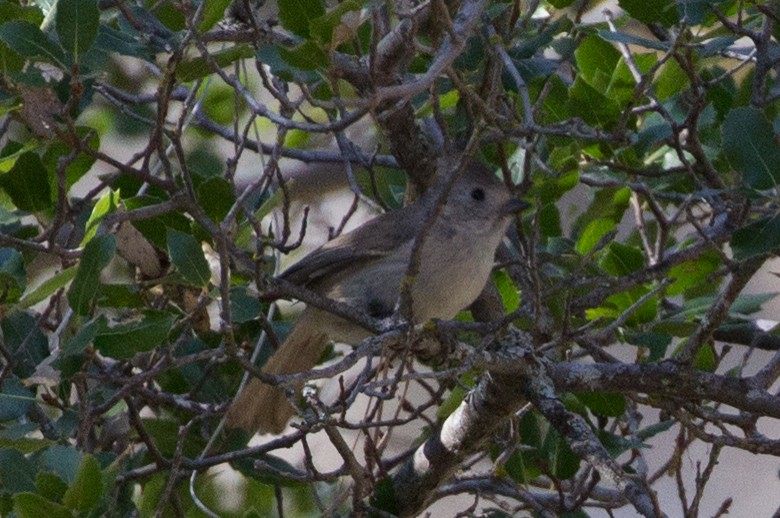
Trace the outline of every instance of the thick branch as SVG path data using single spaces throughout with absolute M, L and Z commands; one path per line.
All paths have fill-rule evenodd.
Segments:
M 579 364 L 563 362 L 548 365 L 548 373 L 553 380 L 558 391 L 585 391 L 653 394 L 678 400 L 697 401 L 703 399 L 726 404 L 743 411 L 770 417 L 780 418 L 780 398 L 765 390 L 750 378 L 737 378 L 694 370 L 672 361 L 665 361 L 660 363 L 630 364 Z
M 736 378 L 694 370 L 674 362 L 639 364 L 581 364 L 570 362 L 552 362 L 534 357 L 526 343 L 494 353 L 484 352 L 471 359 L 474 366 L 490 369 L 478 386 L 433 436 L 424 443 L 394 477 L 395 492 L 402 516 L 414 516 L 434 500 L 436 487 L 445 482 L 466 458 L 480 450 L 504 420 L 530 400 L 566 438 L 575 453 L 587 461 L 604 476 L 615 482 L 627 498 L 643 516 L 657 516 L 654 501 L 647 488 L 626 475 L 604 449 L 588 425 L 577 416 L 567 411 L 556 394 L 572 391 L 643 393 L 691 401 L 707 400 L 726 404 L 746 412 L 780 418 L 780 399 L 763 389 L 759 379 Z
M 604 478 L 616 486 L 642 516 L 657 517 L 662 515 L 656 508 L 654 499 L 647 488 L 639 481 L 628 476 L 614 458 L 608 453 L 584 418 L 578 414 L 567 409 L 556 392 L 551 379 L 547 375 L 540 361 L 534 375 L 521 384 L 527 397 L 566 440 L 573 452 L 586 461 Z
M 450 476 L 464 459 L 480 450 L 484 443 L 504 421 L 507 417 L 521 408 L 526 402 L 515 377 L 500 374 L 495 376 L 487 375 L 483 377 L 479 384 L 444 423 L 441 428 L 430 437 L 401 468 L 394 477 L 394 488 L 400 516 L 415 516 L 431 503 L 436 488 Z

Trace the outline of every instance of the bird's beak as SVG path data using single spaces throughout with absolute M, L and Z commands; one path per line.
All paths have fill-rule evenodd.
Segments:
M 512 198 L 503 205 L 501 209 L 501 215 L 507 216 L 515 214 L 532 206 L 531 204 L 522 200 L 518 198 Z

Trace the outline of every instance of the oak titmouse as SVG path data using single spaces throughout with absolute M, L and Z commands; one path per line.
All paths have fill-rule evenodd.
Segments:
M 419 255 L 418 271 L 410 290 L 413 322 L 424 322 L 433 318 L 450 319 L 473 302 L 484 288 L 493 265 L 495 251 L 503 237 L 514 213 L 524 207 L 488 169 L 471 162 L 453 184 L 443 205 L 437 206 L 437 189 L 432 189 L 418 201 L 400 210 L 386 213 L 327 243 L 285 271 L 281 276 L 291 282 L 305 286 L 319 294 L 351 305 L 376 318 L 390 317 L 399 298 L 400 286 L 409 266 L 415 239 L 426 227 L 432 213 L 436 217 L 425 233 Z M 289 336 L 262 369 L 269 374 L 287 374 L 309 370 L 316 365 L 329 340 L 355 344 L 371 334 L 358 325 L 319 309 L 309 307 L 302 312 Z M 232 404 L 226 416 L 226 425 L 253 431 L 280 433 L 294 412 L 282 389 L 253 378 Z

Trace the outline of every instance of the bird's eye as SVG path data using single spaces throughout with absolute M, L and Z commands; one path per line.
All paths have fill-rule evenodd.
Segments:
M 471 191 L 471 198 L 477 201 L 481 201 L 484 200 L 485 196 L 485 191 L 481 188 L 476 188 Z

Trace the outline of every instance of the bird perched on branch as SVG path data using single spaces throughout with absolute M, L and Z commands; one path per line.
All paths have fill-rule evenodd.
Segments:
M 493 173 L 475 162 L 469 162 L 449 186 L 442 185 L 430 190 L 418 201 L 399 210 L 383 214 L 327 243 L 285 271 L 281 278 L 308 288 L 322 296 L 348 304 L 377 319 L 392 316 L 413 255 L 418 260 L 416 274 L 411 281 L 411 318 L 415 324 L 434 319 L 450 319 L 476 299 L 486 285 L 494 262 L 494 255 L 514 215 L 527 205 L 512 195 Z M 288 374 L 310 370 L 317 364 L 329 341 L 357 344 L 371 333 L 359 325 L 318 308 L 308 307 L 299 316 L 291 333 L 263 367 L 263 371 L 270 374 Z M 253 378 L 233 402 L 226 416 L 226 426 L 265 433 L 280 433 L 295 411 L 285 396 L 283 389 Z M 415 240 L 422 239 L 418 253 L 413 254 Z

